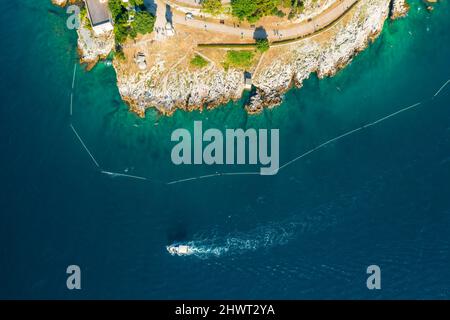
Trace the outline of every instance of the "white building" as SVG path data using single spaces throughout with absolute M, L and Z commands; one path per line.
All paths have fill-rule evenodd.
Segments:
M 85 0 L 86 8 L 87 8 L 88 14 L 93 30 L 96 35 L 99 35 L 110 32 L 114 29 L 113 24 L 111 13 L 108 6 L 108 0 Z

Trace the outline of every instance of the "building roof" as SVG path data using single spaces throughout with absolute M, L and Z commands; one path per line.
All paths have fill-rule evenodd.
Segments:
M 85 0 L 87 7 L 92 26 L 95 26 L 103 24 L 109 22 L 111 22 L 111 14 L 108 5 L 108 1 L 106 0 Z

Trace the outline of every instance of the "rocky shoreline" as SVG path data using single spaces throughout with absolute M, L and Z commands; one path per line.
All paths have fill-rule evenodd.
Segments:
M 376 39 L 381 32 L 385 21 L 389 16 L 398 17 L 397 13 L 390 10 L 391 0 L 365 0 L 357 4 L 353 11 L 349 20 L 340 22 L 333 29 L 325 31 L 328 35 L 325 40 L 305 39 L 296 45 L 292 45 L 287 48 L 282 48 L 283 52 L 288 50 L 287 54 L 289 61 L 282 62 L 276 59 L 272 59 L 272 63 L 259 73 L 255 81 L 256 93 L 246 108 L 249 113 L 253 114 L 261 112 L 266 107 L 273 107 L 281 103 L 283 96 L 292 86 L 301 87 L 304 80 L 308 79 L 312 73 L 316 73 L 319 79 L 332 76 L 347 65 L 355 55 L 364 50 L 370 43 Z M 393 3 L 404 2 L 403 0 L 394 0 Z M 400 6 L 393 6 L 393 8 L 400 8 Z
M 88 71 L 95 66 L 98 61 L 106 58 L 113 50 L 115 46 L 114 36 L 112 33 L 107 35 L 99 36 L 93 36 L 92 32 L 89 27 L 89 21 L 86 19 L 80 23 L 80 27 L 77 31 L 78 37 L 78 52 L 80 59 L 80 63 L 88 65 L 87 66 Z
M 51 2 L 55 5 L 60 7 L 64 7 L 69 4 L 74 4 L 79 2 L 82 0 L 51 0 Z
M 406 0 L 395 0 L 391 2 L 391 19 L 395 20 L 396 19 L 401 18 L 406 16 L 410 8 L 410 7 Z
M 348 64 L 356 54 L 365 49 L 380 33 L 387 18 L 395 19 L 405 16 L 409 8 L 405 0 L 361 0 L 335 24 L 320 33 L 295 42 L 273 47 L 261 57 L 252 79 L 254 89 L 246 109 L 249 114 L 260 113 L 265 108 L 271 108 L 280 104 L 284 95 L 292 86 L 301 87 L 304 80 L 314 73 L 320 78 L 331 76 Z M 187 63 L 181 63 L 175 67 L 165 64 L 164 57 L 145 70 L 130 70 L 130 66 L 116 58 L 113 64 L 117 74 L 117 85 L 122 98 L 130 105 L 130 109 L 143 117 L 147 108 L 154 107 L 166 116 L 179 109 L 188 111 L 214 108 L 231 100 L 236 100 L 242 97 L 245 85 L 242 70 L 230 69 L 226 70 L 220 65 L 212 63 L 205 68 L 198 70 L 192 70 Z M 84 23 L 78 31 L 78 44 L 81 60 L 88 63 L 92 66 L 98 59 L 106 57 L 114 48 L 114 37 L 93 38 L 88 27 Z

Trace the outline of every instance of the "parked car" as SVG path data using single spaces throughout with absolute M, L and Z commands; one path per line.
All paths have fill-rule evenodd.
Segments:
M 186 20 L 193 20 L 194 19 L 194 15 L 192 13 L 188 12 L 185 16 Z

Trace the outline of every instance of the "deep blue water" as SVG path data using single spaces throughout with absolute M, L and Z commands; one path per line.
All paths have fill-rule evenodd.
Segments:
M 430 99 L 450 77 L 449 3 L 442 0 L 430 14 L 420 2 L 414 2 L 408 18 L 387 23 L 381 37 L 334 78 L 319 80 L 313 75 L 300 90 L 290 90 L 282 106 L 257 116 L 247 116 L 240 101 L 211 111 L 187 113 L 179 112 L 167 119 L 150 110 L 144 120 L 131 114 L 118 96 L 113 69 L 101 64 L 89 73 L 78 67 L 75 80 L 73 117 L 69 113 L 73 68 L 77 61 L 75 33 L 65 29 L 65 11 L 50 6 L 50 1 L 19 0 L 5 3 L 0 14 L 2 49 L 0 128 L 1 157 L 0 230 L 0 298 L 151 298 L 155 299 L 188 298 L 450 298 L 450 85 L 444 88 L 436 98 Z M 175 167 L 170 160 L 170 132 L 179 127 L 192 128 L 193 120 L 202 120 L 205 127 L 230 128 L 280 128 L 280 161 L 284 163 L 324 142 L 417 102 L 421 105 L 328 145 L 284 169 L 274 177 L 244 176 L 206 179 L 170 186 L 155 182 L 108 176 L 100 173 L 71 130 L 71 122 L 103 169 L 167 181 L 228 170 L 201 166 Z M 171 257 L 164 246 L 176 241 L 192 243 L 200 253 L 187 257 Z M 66 267 L 72 264 L 80 265 L 82 272 L 82 291 L 66 290 Z M 366 287 L 366 268 L 373 264 L 380 265 L 382 274 L 382 290 L 370 292 Z

